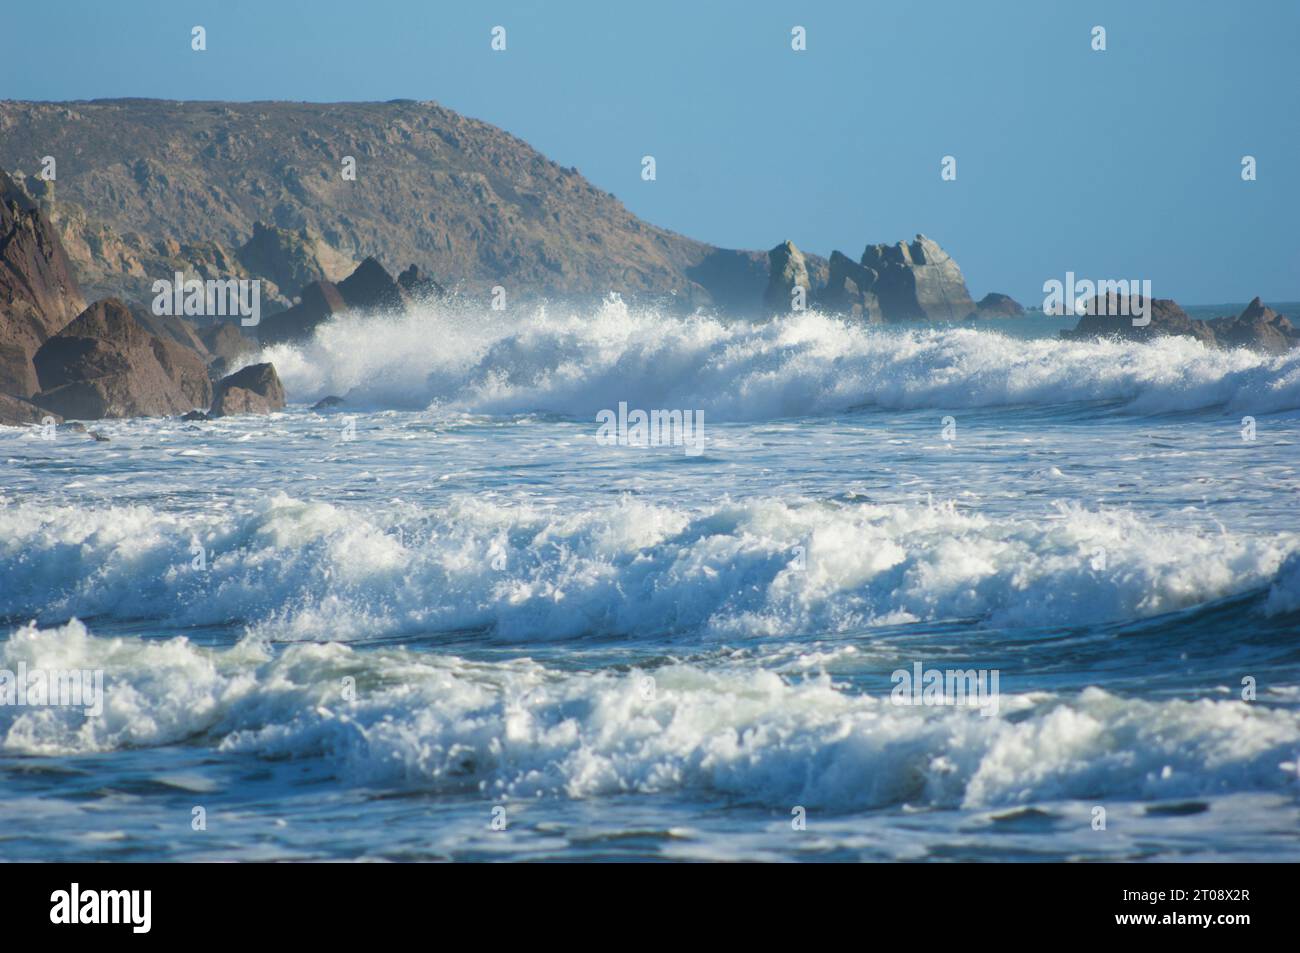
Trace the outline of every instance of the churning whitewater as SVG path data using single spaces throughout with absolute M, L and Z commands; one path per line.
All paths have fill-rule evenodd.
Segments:
M 101 442 L 67 427 L 0 430 L 0 670 L 103 672 L 103 716 L 92 720 L 73 707 L 0 704 L 0 820 L 59 815 L 59 837 L 9 840 L 13 856 L 161 859 L 596 857 L 990 859 L 1300 858 L 1300 654 L 1300 434 L 1300 351 L 1271 356 L 1168 338 L 1149 343 L 1058 341 L 1047 317 L 987 328 L 867 328 L 810 311 L 759 324 L 636 310 L 613 298 L 592 314 L 545 307 L 519 317 L 442 308 L 401 318 L 347 317 L 322 325 L 308 343 L 267 348 L 290 394 L 285 413 L 190 423 L 168 418 L 100 422 Z M 621 405 L 699 411 L 707 433 L 701 454 L 598 440 L 598 416 Z M 893 674 L 917 665 L 1000 673 L 998 709 L 895 704 Z M 205 840 L 185 836 L 194 804 L 223 819 Z M 806 810 L 808 838 L 794 839 L 790 817 Z M 507 831 L 486 828 L 494 807 L 512 817 Z M 1091 826 L 1097 805 L 1111 817 L 1106 833 Z M 336 409 L 308 409 L 329 394 L 344 398 Z

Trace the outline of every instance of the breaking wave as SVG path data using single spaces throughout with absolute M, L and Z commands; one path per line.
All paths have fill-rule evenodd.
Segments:
M 710 420 L 757 420 L 837 413 L 856 408 L 969 408 L 1097 402 L 1115 403 L 1127 412 L 1144 414 L 1209 409 L 1255 414 L 1300 409 L 1300 348 L 1283 355 L 1209 349 L 1187 338 L 1165 338 L 1150 342 L 1069 342 L 1046 338 L 1025 339 L 972 328 L 875 328 L 813 312 L 758 323 L 726 321 L 703 315 L 683 317 L 631 307 L 614 298 L 587 315 L 538 309 L 521 317 L 432 307 L 402 317 L 346 316 L 322 325 L 307 343 L 270 347 L 264 354 L 279 370 L 292 400 L 306 402 L 331 394 L 345 396 L 350 404 L 373 409 L 437 409 L 484 414 L 551 413 L 585 419 L 623 399 L 638 407 L 683 407 L 703 410 Z
M 548 505 L 455 495 L 446 505 L 336 505 L 277 494 L 215 514 L 186 516 L 145 507 L 55 506 L 29 502 L 0 506 L 0 617 L 54 623 L 74 617 L 160 620 L 176 626 L 236 624 L 276 640 L 366 639 L 381 636 L 478 631 L 513 640 L 561 640 L 589 635 L 751 637 L 847 632 L 873 625 L 958 619 L 996 627 L 1102 623 L 1153 616 L 1256 590 L 1261 613 L 1295 611 L 1300 542 L 1295 535 L 1237 536 L 1225 530 L 1162 526 L 1128 510 L 1091 510 L 1063 503 L 1048 515 L 996 518 L 949 508 L 766 498 L 701 506 L 657 505 L 631 498 L 569 512 Z
M 71 709 L 0 707 L 0 752 L 30 754 L 85 753 L 203 741 L 219 751 L 316 763 L 347 783 L 510 798 L 585 797 L 631 792 L 686 792 L 788 810 L 794 804 L 844 811 L 907 803 L 943 807 L 984 807 L 1057 799 L 1118 797 L 1173 798 L 1294 786 L 1294 774 L 1283 770 L 1300 743 L 1300 711 L 1230 700 L 1137 700 L 1090 688 L 1068 697 L 1045 692 L 1003 696 L 999 714 L 988 718 L 974 709 L 897 707 L 884 697 L 846 692 L 822 672 L 795 679 L 741 665 L 668 664 L 653 670 L 653 690 L 646 690 L 647 671 L 566 673 L 528 660 L 489 663 L 397 650 L 360 652 L 343 645 L 296 645 L 274 655 L 253 641 L 222 650 L 200 648 L 180 638 L 162 642 L 94 637 L 77 621 L 57 629 L 23 628 L 0 646 L 0 667 L 103 669 L 104 713 L 92 720 Z M 345 697 L 342 687 L 350 676 L 356 696 Z

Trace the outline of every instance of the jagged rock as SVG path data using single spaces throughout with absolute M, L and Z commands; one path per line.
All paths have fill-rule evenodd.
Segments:
M 874 269 L 861 265 L 837 251 L 833 251 L 829 261 L 829 274 L 827 283 L 817 297 L 818 307 L 832 312 L 859 316 L 874 323 L 882 319 L 878 298 L 869 289 L 873 288 L 879 276 Z
M 268 362 L 248 366 L 220 381 L 217 385 L 210 414 L 212 418 L 248 413 L 265 414 L 284 408 L 285 404 L 284 390 L 273 365 Z
M 793 243 L 787 240 L 769 251 L 769 280 L 764 296 L 764 304 L 768 309 L 779 312 L 792 311 L 793 289 L 797 286 L 803 289 L 805 307 L 807 306 L 811 292 L 811 284 L 804 256 Z
M 205 412 L 197 410 L 193 410 L 181 416 L 179 419 L 186 422 L 207 421 L 212 418 Z
M 1216 343 L 1214 331 L 1204 321 L 1190 318 L 1175 301 L 1168 299 L 1151 299 L 1150 312 L 1145 325 L 1134 326 L 1134 312 L 1141 306 L 1142 300 L 1136 297 L 1124 302 L 1119 295 L 1112 293 L 1105 296 L 1097 296 L 1087 303 L 1087 310 L 1073 330 L 1062 330 L 1059 335 L 1065 339 L 1089 339 L 1114 336 L 1132 340 L 1146 340 L 1161 336 L 1188 336 L 1212 346 Z
M 51 422 L 57 424 L 63 421 L 62 417 L 28 400 L 15 396 L 0 394 L 0 425 L 21 426 Z
M 1220 347 L 1244 347 L 1274 353 L 1282 353 L 1300 345 L 1300 329 L 1295 328 L 1288 319 L 1263 304 L 1260 298 L 1256 296 L 1239 316 L 1215 318 L 1207 323 Z
M 58 331 L 86 307 L 57 234 L 46 217 L 7 174 L 0 170 L 0 307 L 8 316 L 32 320 L 46 337 Z
M 340 397 L 332 395 L 323 398 L 313 405 L 312 410 L 317 411 L 336 407 L 342 405 L 345 401 Z
M 304 287 L 298 304 L 288 310 L 263 321 L 258 328 L 259 340 L 264 346 L 286 342 L 308 337 L 316 327 L 334 315 L 351 310 L 382 311 L 404 311 L 410 301 L 402 286 L 373 258 L 366 258 L 349 277 L 337 285 L 327 281 L 315 281 Z
M 206 373 L 201 357 L 177 343 L 151 335 L 132 315 L 127 306 L 114 298 L 94 303 L 58 333 L 45 341 L 34 355 L 33 362 L 41 390 L 32 400 L 68 418 L 95 419 L 106 417 L 156 416 L 178 414 L 194 407 L 196 398 L 203 398 Z
M 1001 293 L 989 293 L 976 305 L 975 309 L 967 318 L 974 319 L 1023 316 L 1025 312 L 1023 306 L 1009 296 Z
M 297 289 L 317 279 L 337 281 L 355 268 L 354 262 L 332 248 L 314 231 L 305 227 L 294 230 L 282 228 L 258 221 L 253 224 L 253 236 L 238 252 L 238 259 L 250 274 L 270 280 L 280 289 Z
M 418 268 L 415 264 L 412 264 L 398 276 L 397 282 L 410 299 L 420 301 L 442 298 L 446 296 L 446 289 L 438 282 Z
M 380 311 L 403 311 L 409 300 L 403 289 L 375 258 L 367 256 L 352 274 L 338 284 L 338 290 L 350 309 Z
M 884 321 L 960 321 L 970 314 L 974 307 L 960 270 L 954 260 L 933 240 L 918 233 L 914 242 L 907 243 L 868 245 L 859 263 L 879 276 L 874 283 L 860 291 L 874 294 Z
M 30 359 L 43 342 L 75 317 L 85 306 L 68 260 L 54 229 L 44 214 L 11 177 L 0 170 L 0 392 L 30 397 L 39 384 Z
M 286 311 L 263 320 L 258 327 L 259 342 L 264 346 L 287 342 L 310 336 L 314 328 L 336 314 L 347 312 L 349 306 L 336 285 L 326 281 L 314 281 L 303 288 L 298 303 Z

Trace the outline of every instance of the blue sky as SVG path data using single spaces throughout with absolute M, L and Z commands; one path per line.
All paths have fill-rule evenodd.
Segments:
M 48 100 L 134 96 L 182 99 L 432 100 L 504 128 L 619 197 L 630 209 L 655 224 L 725 247 L 767 248 L 786 238 L 811 251 L 859 256 L 864 245 L 927 233 L 955 255 L 976 297 L 995 289 L 1036 304 L 1051 277 L 1150 278 L 1156 295 L 1190 303 L 1300 299 L 1300 59 L 1300 3 L 1295 0 L 1122 0 L 860 0 L 837 2 L 656 1 L 452 3 L 435 0 L 121 0 L 45 0 L 7 8 L 0 98 Z M 206 27 L 208 51 L 190 51 L 190 28 Z M 1241 181 L 1242 155 L 1257 157 L 1258 181 Z M 957 157 L 957 181 L 939 178 L 943 155 Z M 507 27 L 507 51 L 489 49 L 494 25 Z M 657 157 L 657 181 L 639 177 L 644 154 Z M 807 51 L 790 50 L 790 29 L 807 29 Z M 1107 51 L 1089 47 L 1094 25 L 1107 28 Z

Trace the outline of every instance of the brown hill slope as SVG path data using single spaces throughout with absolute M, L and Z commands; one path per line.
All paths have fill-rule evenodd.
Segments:
M 57 103 L 0 101 L 0 168 L 37 172 L 42 155 L 58 160 L 52 215 L 84 284 L 97 294 L 116 292 L 138 299 L 154 275 L 159 255 L 173 260 L 182 246 L 213 243 L 232 253 L 251 239 L 256 222 L 315 233 L 343 257 L 358 260 L 373 254 L 394 270 L 414 261 L 436 277 L 475 293 L 499 284 L 520 294 L 673 294 L 688 304 L 758 300 L 766 282 L 731 254 L 642 222 L 614 198 L 502 130 L 428 102 L 400 101 L 383 103 L 181 102 L 136 99 Z M 355 181 L 342 176 L 346 155 L 356 158 Z

